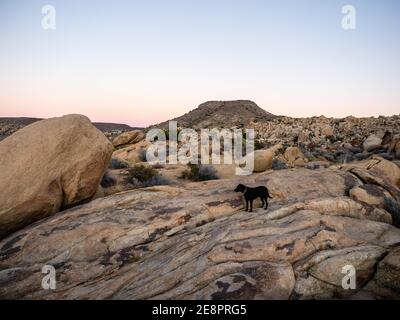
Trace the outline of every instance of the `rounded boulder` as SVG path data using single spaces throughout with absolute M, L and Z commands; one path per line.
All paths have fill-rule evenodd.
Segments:
M 55 213 L 63 209 L 79 204 L 95 195 L 103 175 L 109 163 L 113 149 L 112 145 L 101 131 L 94 127 L 87 117 L 80 115 L 68 115 L 61 117 L 39 121 L 23 128 L 7 138 L 0 142 L 0 172 L 2 178 L 0 182 L 0 238 L 1 238 L 31 223 Z

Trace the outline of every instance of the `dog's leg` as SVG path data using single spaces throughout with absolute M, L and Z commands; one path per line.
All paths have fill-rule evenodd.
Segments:
M 253 212 L 253 200 L 250 200 L 250 212 Z
M 245 210 L 247 213 L 248 209 L 248 200 L 246 198 L 246 210 Z
M 269 209 L 268 208 L 268 198 L 265 198 L 265 210 Z
M 261 208 L 263 208 L 265 204 L 264 197 L 260 197 L 261 201 L 262 201 L 262 205 Z

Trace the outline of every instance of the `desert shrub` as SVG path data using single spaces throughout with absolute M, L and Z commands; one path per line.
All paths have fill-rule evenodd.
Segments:
M 198 174 L 199 166 L 197 165 L 188 164 L 189 169 L 188 170 L 184 170 L 179 177 L 181 179 L 189 180 L 193 180 L 196 175 L 198 176 Z
M 393 225 L 397 227 L 400 227 L 400 205 L 398 202 L 391 198 L 387 197 L 385 197 L 384 204 L 384 209 L 392 215 Z
M 218 173 L 214 167 L 210 165 L 200 165 L 199 173 L 199 177 L 200 181 L 213 180 L 219 179 Z
M 128 173 L 125 179 L 125 182 L 133 185 L 137 187 L 145 187 L 159 185 L 165 185 L 170 184 L 170 181 L 166 178 L 158 174 L 158 173 L 153 167 L 145 165 L 140 164 L 133 167 L 128 170 Z
M 138 153 L 138 155 L 139 161 L 144 162 L 146 162 L 147 161 L 146 156 L 147 150 L 145 149 L 140 149 Z
M 129 165 L 126 161 L 116 158 L 112 158 L 111 160 L 110 167 L 113 169 L 124 169 L 129 167 Z
M 157 171 L 152 168 L 152 167 L 145 165 L 139 164 L 141 165 L 136 165 L 128 170 L 128 172 L 126 178 L 126 182 L 128 183 L 132 183 L 132 181 L 144 182 L 149 180 L 155 176 L 157 175 Z
M 331 136 L 326 136 L 326 138 L 327 142 L 332 144 L 338 141 L 338 138 L 334 136 L 330 135 Z
M 274 170 L 278 170 L 287 169 L 287 164 L 282 161 L 277 159 L 273 159 L 272 164 L 272 169 Z
M 322 155 L 325 159 L 331 162 L 335 162 L 336 160 L 334 155 L 330 153 L 326 152 L 323 152 Z
M 190 164 L 188 165 L 189 169 L 182 172 L 180 178 L 183 179 L 194 181 L 201 181 L 214 180 L 219 179 L 218 173 L 214 167 L 210 165 L 204 165 Z
M 161 175 L 157 174 L 157 175 L 153 177 L 148 180 L 142 182 L 136 181 L 134 179 L 133 184 L 137 187 L 147 187 L 163 185 L 167 185 L 171 184 L 171 181 L 167 178 Z
M 108 188 L 114 186 L 116 184 L 116 180 L 114 176 L 108 171 L 104 174 L 104 175 L 101 181 L 101 186 L 104 188 Z

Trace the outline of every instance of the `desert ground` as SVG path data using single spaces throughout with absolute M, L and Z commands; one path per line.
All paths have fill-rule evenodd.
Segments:
M 211 101 L 174 120 L 182 127 L 197 129 L 204 128 L 255 129 L 254 173 L 249 176 L 236 176 L 234 165 L 218 165 L 148 164 L 145 153 L 149 145 L 145 134 L 152 128 L 167 129 L 167 121 L 144 129 L 115 124 L 93 124 L 85 115 L 68 115 L 52 119 L 0 118 L 0 266 L 0 298 L 5 299 L 356 299 L 400 299 L 400 116 L 361 118 L 349 117 L 338 119 L 324 117 L 296 118 L 270 114 L 250 101 Z M 268 210 L 261 209 L 261 202 L 255 202 L 253 212 L 245 212 L 244 196 L 233 191 L 239 183 L 249 186 L 267 186 L 271 195 Z M 57 286 L 55 290 L 46 290 L 41 286 L 43 265 L 55 266 Z M 342 268 L 350 264 L 356 269 L 356 288 L 349 290 L 342 287 Z

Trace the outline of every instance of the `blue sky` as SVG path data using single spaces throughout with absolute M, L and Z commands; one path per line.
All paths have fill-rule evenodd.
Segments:
M 0 0 L 0 116 L 27 116 L 48 117 L 71 113 L 87 114 L 92 120 L 122 122 L 141 126 L 162 121 L 182 114 L 208 100 L 250 99 L 271 113 L 300 117 L 318 115 L 341 117 L 349 115 L 370 116 L 400 114 L 400 2 L 395 0 L 371 1 L 302 0 L 258 1 L 221 0 L 107 1 L 50 0 L 44 1 Z M 342 5 L 351 4 L 357 9 L 357 30 L 346 31 L 341 28 Z M 42 5 L 53 5 L 56 10 L 57 30 L 42 30 Z

